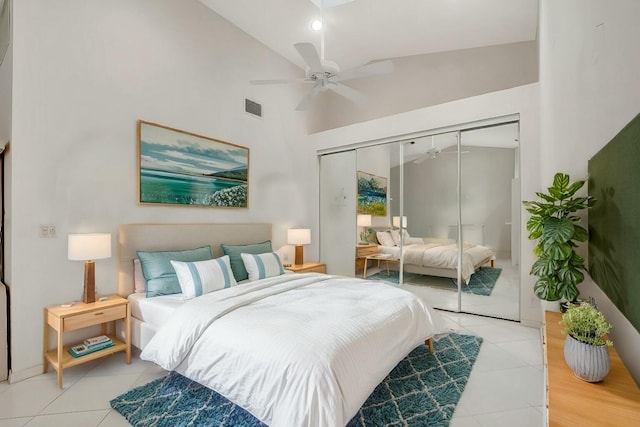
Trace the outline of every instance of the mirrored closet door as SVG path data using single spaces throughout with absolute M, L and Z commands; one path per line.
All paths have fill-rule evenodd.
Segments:
M 427 133 L 395 141 L 369 145 L 348 152 L 321 156 L 321 257 L 328 265 L 329 271 L 389 282 L 418 294 L 436 308 L 453 311 L 461 311 L 519 321 L 519 176 L 518 122 L 496 124 L 438 133 Z M 336 205 L 342 193 L 348 198 Z M 349 194 L 349 188 L 355 189 L 355 194 Z
M 465 244 L 469 245 L 474 244 L 490 249 L 494 257 L 490 263 L 484 265 L 475 272 L 461 294 L 461 311 L 515 320 L 519 320 L 520 271 L 519 266 L 519 214 L 520 210 L 519 153 L 519 133 L 518 122 L 499 125 L 468 130 L 460 132 L 461 172 L 461 193 L 460 202 L 462 233 Z M 472 254 L 473 248 L 468 251 Z

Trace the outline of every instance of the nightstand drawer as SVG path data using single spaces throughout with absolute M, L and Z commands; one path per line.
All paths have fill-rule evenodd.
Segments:
M 84 314 L 80 314 L 65 318 L 63 319 L 64 326 L 64 330 L 67 331 L 86 327 L 124 318 L 126 317 L 126 308 L 125 304 L 120 306 L 105 308 Z
M 368 246 L 365 246 L 357 247 L 357 257 L 367 257 L 365 256 L 373 255 L 378 253 L 378 249 L 377 245 L 372 245 Z
M 304 270 L 304 272 L 315 272 L 322 273 L 326 274 L 326 265 L 322 264 L 314 267 L 309 268 Z

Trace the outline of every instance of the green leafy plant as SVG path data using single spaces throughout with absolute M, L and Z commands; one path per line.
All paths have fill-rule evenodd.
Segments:
M 611 324 L 607 322 L 603 313 L 599 311 L 589 303 L 584 302 L 579 304 L 572 304 L 562 316 L 560 324 L 564 326 L 563 333 L 571 336 L 578 341 L 588 344 L 598 346 L 606 345 L 610 346 L 614 343 L 605 337 L 612 328 Z
M 577 181 L 571 184 L 569 174 L 558 173 L 554 175 L 553 185 L 548 188 L 548 193 L 535 193 L 542 200 L 536 201 L 522 201 L 531 216 L 527 223 L 527 228 L 531 240 L 539 240 L 534 250 L 537 260 L 532 266 L 530 274 L 539 277 L 534 286 L 534 292 L 538 298 L 550 301 L 556 301 L 564 298 L 569 301 L 574 301 L 580 293 L 576 286 L 584 280 L 585 260 L 575 252 L 576 242 L 584 242 L 588 240 L 588 231 L 580 225 L 581 219 L 575 213 L 592 205 L 595 201 L 591 196 L 575 197 L 576 193 L 583 187 L 585 181 Z

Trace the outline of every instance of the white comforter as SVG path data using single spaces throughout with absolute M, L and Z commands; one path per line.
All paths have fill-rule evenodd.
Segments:
M 427 243 L 429 244 L 412 244 L 404 246 L 404 263 L 411 264 L 423 267 L 429 267 L 451 269 L 457 269 L 458 259 L 458 248 L 457 244 Z M 477 267 L 486 262 L 494 255 L 491 249 L 486 247 L 470 243 L 465 243 L 463 248 L 462 263 L 461 267 L 463 280 L 467 283 Z M 399 257 L 400 247 L 395 247 L 391 250 L 397 253 L 396 257 Z M 385 246 L 381 252 L 389 253 L 389 249 Z
M 400 360 L 418 345 L 438 332 L 437 318 L 428 306 L 413 294 L 380 282 L 307 273 L 278 276 L 207 294 L 186 302 L 159 330 L 142 352 L 141 358 L 152 361 L 168 370 L 174 370 L 217 391 L 272 427 L 343 426 L 352 418 L 373 390 Z

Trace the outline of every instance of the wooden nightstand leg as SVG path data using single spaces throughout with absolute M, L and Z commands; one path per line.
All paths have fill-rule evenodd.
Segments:
M 62 382 L 63 374 L 62 358 L 63 352 L 63 335 L 59 329 L 57 332 L 58 336 L 57 343 L 57 379 L 59 388 L 63 388 Z
M 44 329 L 43 336 L 43 373 L 46 373 L 48 370 L 48 362 L 46 354 L 49 348 L 49 329 L 47 321 L 47 311 L 45 308 L 44 313 L 44 326 L 43 331 Z
M 130 310 L 130 306 L 131 305 L 127 304 L 126 308 L 127 314 L 126 312 L 125 325 L 125 331 L 126 336 L 125 338 L 126 346 L 126 351 L 127 363 L 131 365 L 131 333 Z
M 363 279 L 366 279 L 367 275 L 368 260 L 365 257 L 364 262 L 364 266 Z

